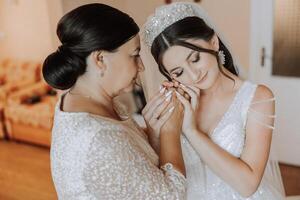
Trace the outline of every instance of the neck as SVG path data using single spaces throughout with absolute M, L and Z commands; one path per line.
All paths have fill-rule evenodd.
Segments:
M 107 117 L 117 118 L 117 114 L 115 112 L 113 104 L 113 97 L 109 96 L 109 94 L 102 87 L 99 93 L 97 90 L 92 90 L 91 87 L 74 87 L 76 88 L 71 88 L 68 93 L 70 98 L 72 107 L 77 110 L 78 109 L 82 111 L 86 112 Z

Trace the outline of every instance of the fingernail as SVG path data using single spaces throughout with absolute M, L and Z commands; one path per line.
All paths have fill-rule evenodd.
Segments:
M 165 95 L 165 97 L 167 97 L 171 95 L 173 91 L 171 90 L 172 91 L 168 91 Z
M 168 112 L 172 112 L 175 108 L 173 105 L 169 110 Z
M 180 86 L 181 86 L 185 88 L 187 87 L 181 83 L 180 82 Z
M 173 95 L 169 95 L 166 99 L 167 103 L 168 102 L 171 100 L 172 96 Z
M 167 89 L 164 87 L 160 86 L 160 92 L 161 94 L 165 92 L 164 91 Z

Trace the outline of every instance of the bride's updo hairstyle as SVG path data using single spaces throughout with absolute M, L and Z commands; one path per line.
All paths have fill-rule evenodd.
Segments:
M 43 77 L 48 84 L 54 88 L 64 90 L 71 88 L 76 82 L 77 78 L 85 73 L 87 65 L 86 62 L 86 58 L 94 51 L 103 50 L 110 51 L 114 51 L 133 37 L 139 32 L 139 28 L 132 18 L 119 10 L 107 5 L 95 3 L 81 6 L 71 11 L 62 17 L 57 26 L 57 35 L 62 45 L 53 53 L 48 56 L 43 63 Z
M 212 51 L 214 50 L 205 49 L 187 42 L 185 40 L 192 39 L 201 39 L 208 42 L 211 40 L 215 33 L 215 31 L 206 24 L 202 18 L 196 17 L 187 17 L 174 23 L 168 27 L 155 38 L 151 47 L 151 52 L 154 58 L 158 64 L 160 72 L 167 78 L 171 81 L 171 77 L 169 75 L 162 62 L 163 55 L 169 47 L 176 45 L 183 46 L 196 51 L 210 53 L 216 56 L 218 62 L 218 66 L 221 73 L 227 77 L 233 79 L 226 74 L 222 69 L 220 62 L 218 58 L 218 52 Z M 224 66 L 227 69 L 232 73 L 236 75 L 238 74 L 234 66 L 233 60 L 231 54 L 227 48 L 219 38 L 219 50 L 224 52 L 226 60 Z

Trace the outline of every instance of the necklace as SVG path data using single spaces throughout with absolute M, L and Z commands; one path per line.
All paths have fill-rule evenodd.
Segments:
M 78 94 L 70 92 L 72 91 L 70 90 L 69 89 L 68 93 L 75 96 L 80 96 L 90 99 L 92 99 L 92 97 L 87 95 Z

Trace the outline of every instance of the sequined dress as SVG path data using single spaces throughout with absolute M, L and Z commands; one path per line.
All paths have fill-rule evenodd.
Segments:
M 187 177 L 187 199 L 190 200 L 239 200 L 245 199 L 252 200 L 279 200 L 284 199 L 282 188 L 281 189 L 282 183 L 277 182 L 282 180 L 281 178 L 276 177 L 278 172 L 273 170 L 278 169 L 278 163 L 269 160 L 265 172 L 258 190 L 249 198 L 244 198 L 240 195 L 224 181 L 211 171 L 209 167 L 202 162 L 199 156 L 193 148 L 186 137 L 182 135 L 182 145 Z M 212 133 L 211 136 L 212 141 L 236 157 L 240 157 L 245 143 L 245 127 L 248 114 L 249 113 L 251 104 L 253 104 L 252 100 L 257 86 L 249 81 L 245 81 L 236 94 L 234 99 L 229 108 L 217 126 Z M 255 102 L 258 103 L 266 103 L 264 102 Z
M 123 121 L 119 121 L 82 112 L 63 112 L 60 108 L 60 100 L 56 106 L 52 135 L 51 158 L 51 171 L 56 191 L 59 199 L 64 200 L 97 200 L 102 199 L 106 200 L 141 199 L 146 200 L 163 199 L 167 200 L 178 199 L 186 199 L 186 180 L 184 176 L 173 168 L 171 164 L 167 164 L 160 169 L 158 166 L 158 157 L 149 144 L 146 136 L 133 120 L 129 118 Z

